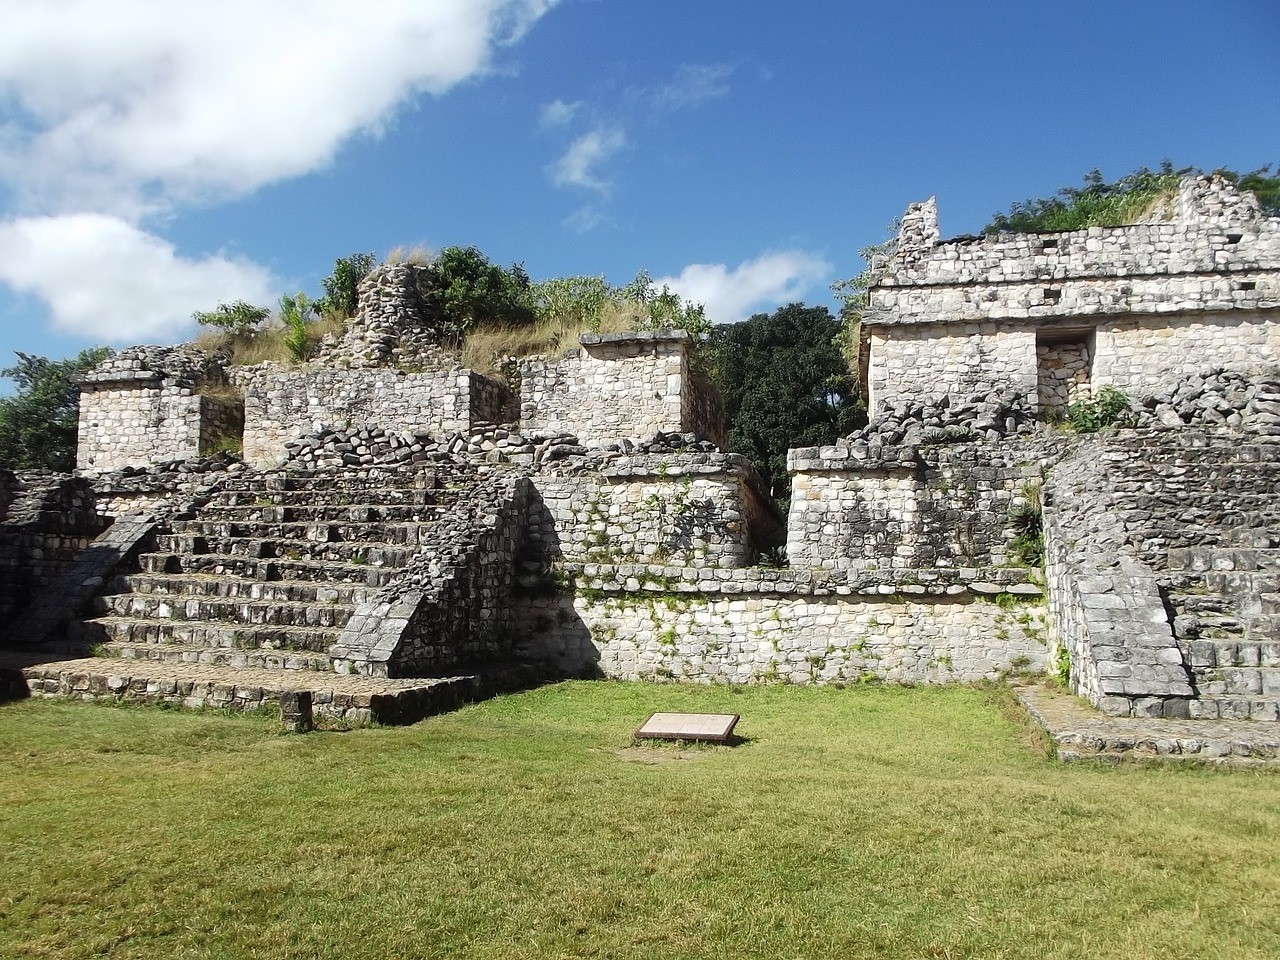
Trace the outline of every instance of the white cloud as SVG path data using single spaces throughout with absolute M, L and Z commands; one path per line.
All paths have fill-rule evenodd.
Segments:
M 752 313 L 801 299 L 806 291 L 826 282 L 833 268 L 823 257 L 801 250 L 772 252 L 742 263 L 732 270 L 723 264 L 695 264 L 685 267 L 679 275 L 657 278 L 654 283 L 660 287 L 665 284 L 687 301 L 700 302 L 705 306 L 708 318 L 714 323 L 731 323 L 745 319 Z
M 215 255 L 195 261 L 179 257 L 172 245 L 116 217 L 98 213 L 17 219 L 0 223 L 0 279 L 20 292 L 33 294 L 47 302 L 55 328 L 87 337 L 96 343 L 132 344 L 143 340 L 173 341 L 190 332 L 192 311 L 212 309 L 219 302 L 241 299 L 258 304 L 271 304 L 280 285 L 265 269 L 248 262 Z
M 612 220 L 597 207 L 591 204 L 587 204 L 580 208 L 561 222 L 564 227 L 576 233 L 585 234 L 602 226 L 612 224 Z
M 314 0 L 304 6 L 248 0 L 132 0 L 2 1 L 0 8 L 0 105 L 0 176 L 15 185 L 28 210 L 100 209 L 133 214 L 177 201 L 242 195 L 265 184 L 322 167 L 353 133 L 378 133 L 398 106 L 420 93 L 440 94 L 489 68 L 495 48 L 517 38 L 557 0 L 375 0 L 354 6 L 347 0 Z
M 624 131 L 615 128 L 611 130 L 597 129 L 580 136 L 571 143 L 566 151 L 552 167 L 551 171 L 554 182 L 558 185 L 580 186 L 603 194 L 608 193 L 612 185 L 598 173 L 597 167 L 627 145 Z
M 558 99 L 544 105 L 541 109 L 539 123 L 542 128 L 551 129 L 566 126 L 571 122 L 581 106 L 580 102 L 569 103 Z
M 660 110 L 673 111 L 683 108 L 692 107 L 727 94 L 730 90 L 727 81 L 734 71 L 733 66 L 722 64 L 710 65 L 686 65 L 679 68 L 671 81 L 654 89 L 652 95 L 654 105 Z

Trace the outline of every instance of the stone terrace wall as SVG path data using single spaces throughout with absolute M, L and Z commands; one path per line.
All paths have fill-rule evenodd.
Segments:
M 935 683 L 992 679 L 1009 670 L 1043 671 L 1047 651 L 1041 629 L 1044 609 L 1034 585 L 1009 581 L 1009 588 L 1028 592 L 1003 594 L 1012 602 L 990 602 L 1006 588 L 998 583 L 968 583 L 953 570 L 916 577 L 829 581 L 797 570 L 706 570 L 689 580 L 679 568 L 586 566 L 572 592 L 530 595 L 516 601 L 515 621 L 526 626 L 516 653 L 568 673 L 632 680 L 678 680 L 708 683 L 784 682 L 798 684 L 840 684 L 874 679 L 906 683 Z
M 0 621 L 8 620 L 26 606 L 35 595 L 58 579 L 75 559 L 110 523 L 96 511 L 93 489 L 87 480 L 56 474 L 0 471 L 0 503 L 5 507 L 0 513 Z
M 1014 534 L 1010 524 L 1011 511 L 1038 485 L 1046 465 L 1059 456 L 1065 441 L 1045 438 L 890 447 L 872 443 L 791 450 L 787 465 L 792 474 L 792 495 L 788 529 L 787 554 L 792 567 L 844 571 L 1000 566 L 1012 561 L 1007 547 Z
M 77 467 L 84 472 L 102 473 L 128 466 L 142 466 L 161 460 L 193 458 L 212 449 L 222 438 L 239 436 L 242 418 L 241 404 L 226 395 L 202 396 L 200 390 L 225 391 L 227 381 L 221 358 L 189 346 L 172 347 L 134 347 L 106 360 L 92 371 L 75 378 L 81 389 L 78 431 Z
M 585 442 L 597 443 L 664 432 L 695 432 L 718 443 L 724 439 L 723 425 L 709 422 L 713 417 L 711 404 L 692 397 L 696 380 L 690 373 L 688 355 L 690 337 L 684 330 L 581 336 L 582 349 L 567 351 L 562 360 L 538 358 L 521 362 L 521 429 L 527 433 L 551 429 L 575 434 Z
M 761 550 L 783 542 L 782 520 L 750 462 L 735 454 L 696 453 L 663 455 L 606 456 L 581 464 L 547 465 L 532 477 L 536 500 L 530 512 L 530 548 L 542 562 L 640 562 L 728 568 L 751 565 Z
M 345 369 L 314 365 L 286 369 L 270 365 L 232 370 L 232 377 L 245 394 L 244 459 L 258 468 L 275 466 L 285 458 L 285 444 L 323 427 L 381 427 L 390 431 L 446 433 L 469 431 L 476 422 L 497 419 L 506 399 L 501 386 L 451 360 L 435 355 L 440 366 L 421 373 L 406 373 L 390 368 L 359 368 Z

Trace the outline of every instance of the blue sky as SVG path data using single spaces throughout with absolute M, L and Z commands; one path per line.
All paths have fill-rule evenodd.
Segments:
M 1273 0 L 1037 2 L 765 2 L 758 0 L 434 0 L 292 3 L 95 0 L 0 0 L 0 358 L 7 365 L 15 350 L 60 358 L 90 345 L 181 341 L 194 335 L 189 313 L 238 297 L 268 304 L 297 289 L 316 295 L 336 256 L 399 246 L 473 244 L 501 263 L 522 261 L 534 279 L 588 273 L 622 284 L 643 267 L 726 323 L 792 300 L 831 304 L 828 283 L 859 271 L 858 248 L 881 240 L 907 203 L 937 194 L 944 235 L 972 232 L 1012 201 L 1049 194 L 1097 166 L 1110 178 L 1169 157 L 1175 164 L 1246 169 L 1280 161 L 1280 4 Z

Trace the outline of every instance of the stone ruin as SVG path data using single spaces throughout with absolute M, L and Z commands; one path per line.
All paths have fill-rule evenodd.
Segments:
M 79 480 L 0 474 L 0 548 L 6 571 L 0 613 L 11 617 L 9 685 L 21 694 L 116 698 L 247 708 L 275 702 L 299 725 L 318 712 L 350 721 L 408 721 L 507 683 L 564 675 L 727 683 L 942 683 L 1068 669 L 1070 687 L 1109 715 L 1167 718 L 1280 720 L 1280 545 L 1273 454 L 1280 439 L 1280 223 L 1221 178 L 1195 178 L 1150 223 L 1049 234 L 940 239 L 934 201 L 909 207 L 894 251 L 871 288 L 862 344 L 870 425 L 835 445 L 790 451 L 791 511 L 784 519 L 748 460 L 727 452 L 715 395 L 700 381 L 682 330 L 589 336 L 561 356 L 520 360 L 504 382 L 466 369 L 439 347 L 446 334 L 413 264 L 384 265 L 362 283 L 359 314 L 310 364 L 237 368 L 191 348 L 133 348 L 82 379 Z M 1083 437 L 1048 428 L 1068 406 L 1107 385 L 1136 398 L 1121 430 Z M 1021 539 L 1043 500 L 1044 568 L 1028 563 Z

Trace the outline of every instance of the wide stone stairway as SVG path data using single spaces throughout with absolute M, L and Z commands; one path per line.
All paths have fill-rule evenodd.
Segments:
M 482 694 L 495 673 L 465 668 L 435 676 L 394 679 L 336 672 L 329 652 L 358 608 L 402 575 L 410 559 L 443 538 L 442 526 L 456 525 L 462 502 L 472 491 L 464 479 L 420 470 L 363 470 L 360 474 L 287 472 L 231 475 L 194 516 L 158 525 L 134 560 L 105 583 L 89 616 L 68 623 L 65 649 L 86 654 L 69 659 L 34 661 L 21 667 L 29 689 L 35 695 L 109 698 L 247 710 L 280 704 L 286 715 L 299 710 L 349 723 L 412 721 Z

